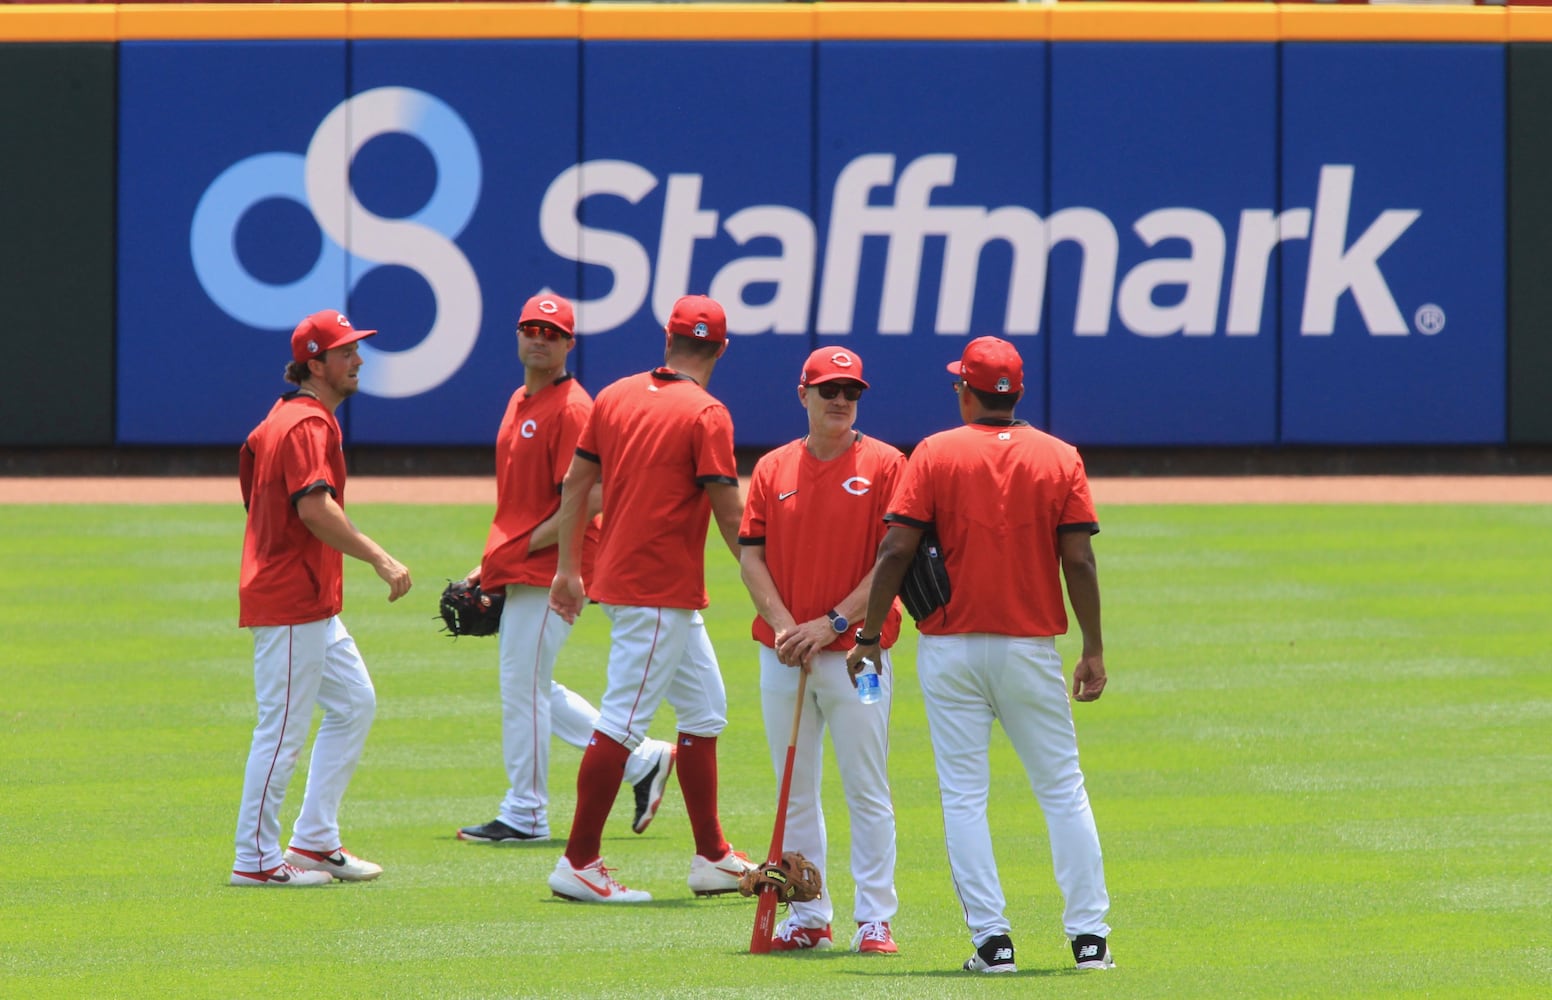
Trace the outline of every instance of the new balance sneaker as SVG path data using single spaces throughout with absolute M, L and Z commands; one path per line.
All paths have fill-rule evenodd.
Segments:
M 648 743 L 657 745 L 652 749 L 657 757 L 653 769 L 642 779 L 634 784 L 635 812 L 632 829 L 635 834 L 643 833 L 655 816 L 663 798 L 666 784 L 675 764 L 677 747 L 673 744 L 658 740 L 649 740 Z
M 966 960 L 963 967 L 966 971 L 986 973 L 1010 973 L 1016 971 L 1014 948 L 1009 935 L 994 935 L 977 948 L 976 953 Z
M 634 903 L 652 901 L 648 892 L 629 889 L 611 877 L 611 869 L 604 866 L 600 858 L 581 868 L 575 868 L 563 854 L 548 878 L 548 884 L 554 896 L 571 901 L 601 903 Z
M 1114 968 L 1115 964 L 1108 947 L 1107 938 L 1096 935 L 1087 934 L 1077 936 L 1071 943 L 1077 970 L 1105 969 Z
M 498 819 L 494 819 L 486 824 L 461 828 L 456 835 L 458 839 L 469 842 L 495 844 L 509 844 L 537 840 L 548 839 L 547 835 L 521 832 Z
M 728 853 L 722 858 L 714 861 L 697 854 L 693 859 L 688 878 L 688 885 L 696 896 L 712 896 L 738 891 L 741 877 L 746 872 L 758 867 L 744 853 L 735 850 L 729 845 Z
M 858 928 L 851 942 L 851 950 L 858 953 L 896 954 L 898 949 L 891 932 L 889 921 L 858 922 Z
M 794 918 L 790 917 L 777 925 L 772 940 L 772 951 L 823 950 L 831 948 L 833 944 L 832 928 L 828 924 L 821 928 L 810 928 L 796 925 Z
M 234 886 L 257 887 L 303 887 L 329 885 L 334 879 L 328 872 L 304 870 L 289 864 L 283 864 L 274 868 L 262 871 L 248 872 L 233 870 L 228 883 Z
M 342 847 L 328 853 L 300 849 L 293 846 L 287 849 L 284 855 L 285 862 L 299 869 L 314 872 L 322 872 L 342 881 L 370 881 L 381 875 L 384 870 L 380 865 L 358 858 Z

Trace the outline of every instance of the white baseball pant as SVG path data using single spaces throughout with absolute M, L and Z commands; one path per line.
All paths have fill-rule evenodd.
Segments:
M 573 627 L 548 607 L 548 589 L 523 585 L 508 585 L 498 636 L 503 758 L 510 786 L 500 806 L 498 818 L 512 828 L 544 838 L 550 836 L 547 815 L 550 735 L 554 735 L 582 751 L 596 728 L 598 712 L 586 699 L 553 680 L 554 664 Z M 655 766 L 651 754 L 638 747 L 626 764 L 625 781 L 639 781 Z
M 794 760 L 783 849 L 802 853 L 826 873 L 827 841 L 821 790 L 824 732 L 828 725 L 850 818 L 851 865 L 854 882 L 853 918 L 858 922 L 892 920 L 899 905 L 894 883 L 896 855 L 896 829 L 887 769 L 888 732 L 894 672 L 888 651 L 881 651 L 881 700 L 873 704 L 861 704 L 847 674 L 844 652 L 825 651 L 816 655 L 807 683 Z M 772 761 L 779 787 L 791 730 L 799 670 L 780 664 L 774 649 L 759 645 L 762 709 Z M 791 916 L 799 927 L 824 927 L 834 918 L 827 874 L 824 891 L 817 901 L 790 903 Z
M 293 626 L 251 627 L 255 645 L 254 677 L 258 716 L 245 771 L 243 796 L 236 829 L 234 871 L 268 871 L 283 862 L 279 835 L 281 806 L 311 725 L 314 704 L 325 710 L 314 742 L 303 801 L 289 845 L 318 852 L 330 852 L 343 846 L 338 825 L 339 806 L 362 752 L 375 714 L 375 691 L 357 647 L 338 616 Z
M 920 635 L 917 667 L 936 760 L 949 862 L 966 923 L 977 946 L 993 935 L 1010 933 L 986 813 L 989 790 L 988 750 L 993 719 L 1000 721 L 1023 765 L 1047 824 L 1056 881 L 1065 901 L 1063 923 L 1069 940 L 1081 934 L 1110 935 L 1106 918 L 1109 909 L 1100 844 L 1079 764 L 1075 731 L 1061 661 L 1051 638 L 1022 638 L 990 634 Z
M 606 691 L 601 703 L 597 730 L 634 751 L 645 737 L 657 708 L 665 698 L 676 711 L 678 732 L 708 738 L 719 735 L 726 725 L 726 693 L 716 656 L 699 611 L 691 609 L 601 605 L 603 609 L 611 622 L 611 640 Z

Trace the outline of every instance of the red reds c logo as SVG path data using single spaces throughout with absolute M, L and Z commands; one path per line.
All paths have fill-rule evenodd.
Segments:
M 522 422 L 519 429 L 520 436 L 526 439 L 532 438 L 535 436 L 537 425 L 533 419 L 527 419 Z
M 839 351 L 829 357 L 830 363 L 839 368 L 850 368 L 853 364 L 853 360 L 851 356 L 843 351 Z
M 869 491 L 871 487 L 871 481 L 865 477 L 857 476 L 846 479 L 841 485 L 843 489 L 850 494 L 859 496 L 866 495 Z
M 554 314 L 558 312 L 558 306 L 553 300 L 545 299 L 539 302 L 538 307 L 539 311 L 548 314 Z

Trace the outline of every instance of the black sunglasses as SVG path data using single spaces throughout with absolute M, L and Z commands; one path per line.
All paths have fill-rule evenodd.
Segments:
M 570 335 L 559 329 L 545 324 L 529 324 L 519 325 L 518 330 L 520 334 L 529 337 L 541 337 L 547 340 L 572 339 Z
M 845 399 L 852 402 L 859 400 L 864 390 L 860 386 L 852 385 L 844 387 L 833 384 L 823 384 L 811 387 L 825 400 L 833 400 L 839 395 L 844 393 Z

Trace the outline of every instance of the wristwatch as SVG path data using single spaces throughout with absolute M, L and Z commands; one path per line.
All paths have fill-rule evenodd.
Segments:
M 861 646 L 874 646 L 879 644 L 881 640 L 881 632 L 870 636 L 863 636 L 860 626 L 855 637 L 855 644 Z
M 847 630 L 849 623 L 847 619 L 839 614 L 836 610 L 832 609 L 825 612 L 834 630 L 837 634 L 842 634 Z

